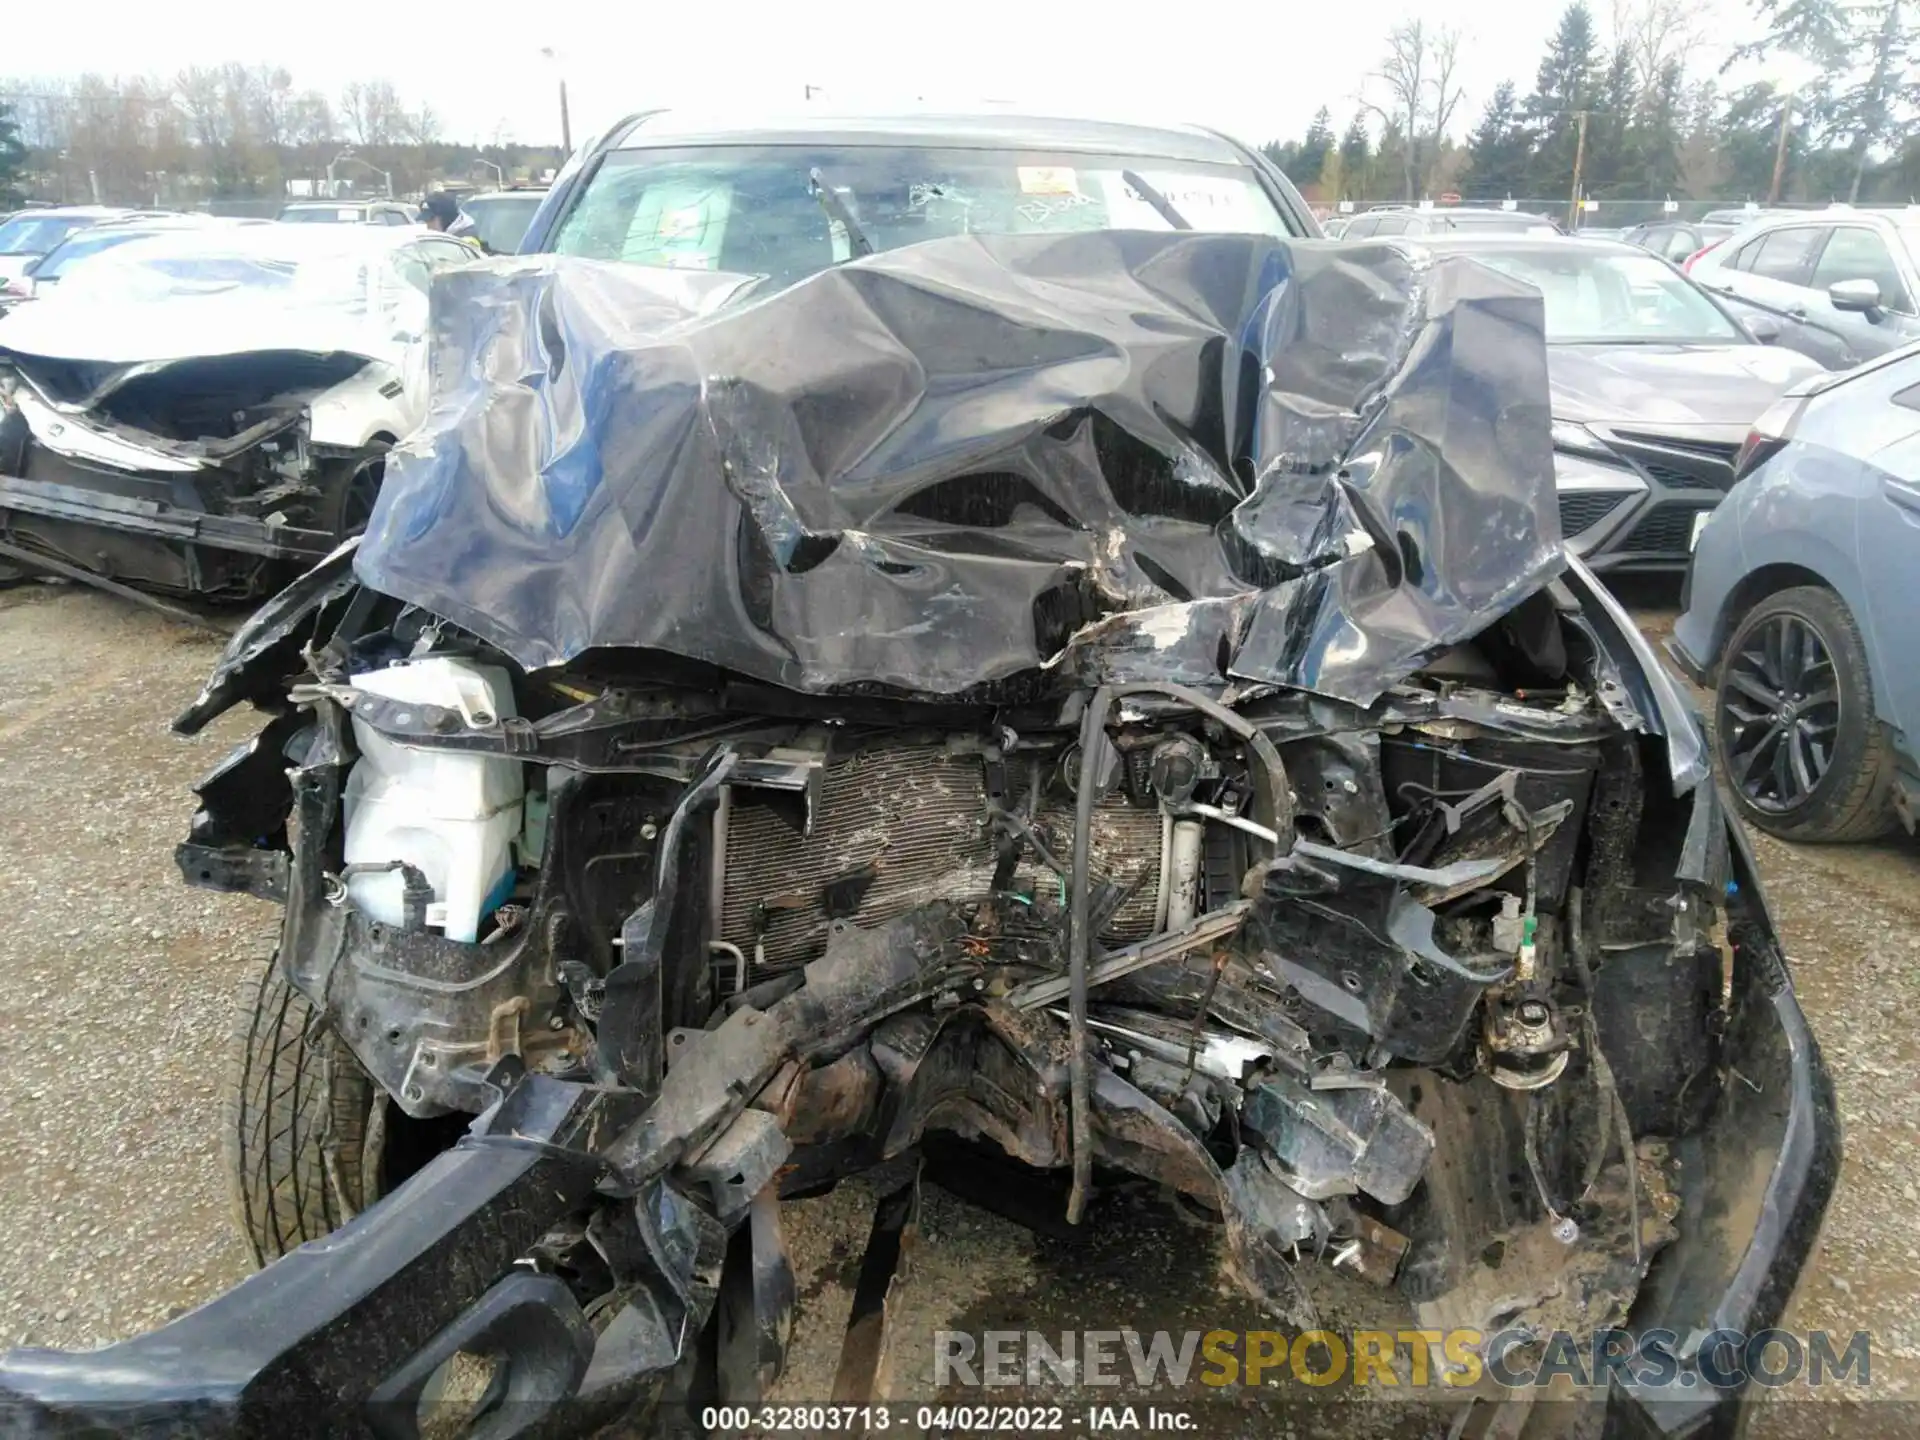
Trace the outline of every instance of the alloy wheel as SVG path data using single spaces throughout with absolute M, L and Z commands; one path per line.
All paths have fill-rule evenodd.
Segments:
M 1722 725 L 1726 728 L 1725 753 L 1729 778 L 1756 809 L 1778 813 L 1804 805 L 1831 766 L 1840 725 L 1840 690 L 1831 655 L 1816 629 L 1806 619 L 1791 613 L 1778 613 L 1746 635 L 1740 649 L 1728 659 L 1722 687 Z
M 383 460 L 371 459 L 358 466 L 348 482 L 347 490 L 342 502 L 338 535 L 345 536 L 363 533 L 371 517 L 382 479 Z

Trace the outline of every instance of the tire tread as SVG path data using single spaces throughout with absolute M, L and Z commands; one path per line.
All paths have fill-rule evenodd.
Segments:
M 230 1082 L 223 1108 L 223 1156 L 235 1221 L 254 1261 L 263 1265 L 304 1243 L 330 1233 L 370 1200 L 362 1171 L 362 1149 L 373 1096 L 373 1083 L 332 1028 L 314 1025 L 311 1006 L 281 975 L 276 959 L 243 981 L 237 996 L 229 1045 Z M 328 1174 L 328 1149 L 334 1152 L 333 1176 Z
M 1742 617 L 1729 641 L 1726 654 L 1732 657 L 1751 629 L 1775 613 L 1791 612 L 1813 621 L 1835 658 L 1836 683 L 1842 687 L 1843 728 L 1847 714 L 1865 714 L 1865 723 L 1846 789 L 1817 799 L 1801 818 L 1791 819 L 1759 811 L 1747 803 L 1729 777 L 1729 786 L 1744 817 L 1768 833 L 1793 842 L 1854 843 L 1878 839 L 1897 826 L 1894 796 L 1896 765 L 1891 743 L 1875 711 L 1872 680 L 1864 642 L 1855 619 L 1837 594 L 1821 586 L 1799 586 L 1767 596 Z M 1835 765 L 1850 746 L 1843 730 L 1836 747 Z M 1724 762 L 1724 737 L 1718 737 Z M 1720 706 L 1716 695 L 1716 731 Z M 1720 667 L 1724 685 L 1725 659 Z

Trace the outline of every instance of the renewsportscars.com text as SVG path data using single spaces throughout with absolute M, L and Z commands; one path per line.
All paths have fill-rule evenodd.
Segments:
M 1512 1389 L 1553 1385 L 1604 1386 L 1616 1379 L 1643 1387 L 1736 1389 L 1746 1384 L 1868 1387 L 1871 1382 L 1871 1338 L 1866 1332 L 1717 1331 L 1686 1338 L 1669 1331 L 1606 1329 L 1584 1338 L 1561 1332 L 1405 1329 L 1286 1333 L 1275 1331 L 1139 1332 L 1135 1330 L 934 1332 L 934 1384 L 945 1386 L 1120 1386 L 1224 1389 L 1285 1383 L 1382 1389 L 1475 1387 L 1485 1382 Z

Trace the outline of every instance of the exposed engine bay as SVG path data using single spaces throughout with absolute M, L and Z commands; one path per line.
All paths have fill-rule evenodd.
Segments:
M 545 261 L 461 274 L 443 325 L 433 420 L 399 447 L 370 529 L 258 612 L 178 725 L 188 733 L 247 701 L 268 725 L 205 780 L 180 867 L 189 883 L 284 903 L 278 967 L 409 1127 L 479 1117 L 376 1204 L 170 1327 L 90 1358 L 18 1351 L 0 1379 L 52 1409 L 199 1391 L 242 1431 L 295 1387 L 389 1434 L 456 1353 L 500 1356 L 507 1389 L 584 1430 L 642 1394 L 757 1399 L 785 1364 L 794 1290 L 780 1208 L 951 1135 L 1066 1179 L 1071 1222 L 1117 1172 L 1156 1182 L 1217 1226 L 1222 1265 L 1272 1316 L 1311 1326 L 1328 1275 L 1366 1288 L 1387 1327 L 1593 1332 L 1656 1314 L 1679 1333 L 1777 1314 L 1832 1183 L 1831 1104 L 1741 842 L 1710 783 L 1697 721 L 1616 602 L 1556 545 L 1538 299 L 1468 264 L 1215 236 L 939 241 L 844 266 L 755 305 L 713 311 L 714 277 L 667 281 Z M 853 309 L 868 317 L 815 365 L 790 365 L 776 338 Z M 1647 1433 L 1684 1433 L 1721 1398 L 1686 1394 Z
M 1593 1324 L 1621 1318 L 1672 1217 L 1624 1176 L 1703 1117 L 1731 994 L 1724 846 L 1688 881 L 1681 852 L 1698 799 L 1646 794 L 1650 754 L 1597 697 L 1620 687 L 1572 592 L 1558 589 L 1362 709 L 1292 693 L 1227 706 L 1178 685 L 1125 685 L 1078 693 L 1063 706 L 1007 707 L 969 729 L 952 712 L 783 696 L 772 713 L 736 708 L 733 696 L 577 673 L 530 677 L 487 647 L 392 602 L 348 608 L 368 629 L 333 634 L 295 710 L 214 778 L 183 864 L 190 879 L 289 898 L 286 958 L 301 988 L 324 1000 L 362 1063 L 411 1116 L 485 1108 L 509 1056 L 536 1072 L 634 1090 L 664 1116 L 630 1174 L 708 1173 L 710 1150 L 752 1159 L 712 1196 L 723 1218 L 770 1184 L 803 1191 L 907 1150 L 931 1127 L 989 1141 L 1035 1167 L 1127 1168 L 1163 1181 L 1226 1218 L 1241 1279 L 1287 1319 L 1311 1318 L 1291 1262 L 1314 1255 L 1427 1303 L 1459 1289 L 1488 1247 L 1536 1226 L 1613 1273 L 1611 1305 L 1586 1296 Z M 471 812 L 505 839 L 429 850 L 367 843 L 396 804 L 416 827 L 427 795 L 402 796 L 387 747 L 428 768 L 444 814 L 456 769 L 493 770 Z M 292 757 L 297 832 L 336 837 L 248 875 L 229 870 L 236 820 L 251 831 L 287 822 L 252 806 Z M 1423 1178 L 1482 1169 L 1520 1181 L 1449 1196 Z M 441 699 L 386 694 L 409 669 L 448 680 Z M 453 871 L 469 860 L 507 872 L 465 884 Z M 1665 1043 L 1648 1045 L 1645 1014 L 1659 1015 Z

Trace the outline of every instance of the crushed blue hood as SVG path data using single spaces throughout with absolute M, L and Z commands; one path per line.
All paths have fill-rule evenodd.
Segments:
M 1082 684 L 1152 678 L 1195 684 L 1280 683 L 1366 704 L 1441 648 L 1473 635 L 1560 572 L 1542 306 L 1536 293 L 1461 256 L 1180 232 L 941 239 L 860 259 L 758 300 L 743 280 L 542 256 L 450 273 L 433 282 L 434 390 L 429 420 L 395 452 L 355 569 L 363 583 L 454 620 L 532 670 L 607 647 L 656 650 L 802 691 L 867 690 L 979 698 L 1020 677 Z

